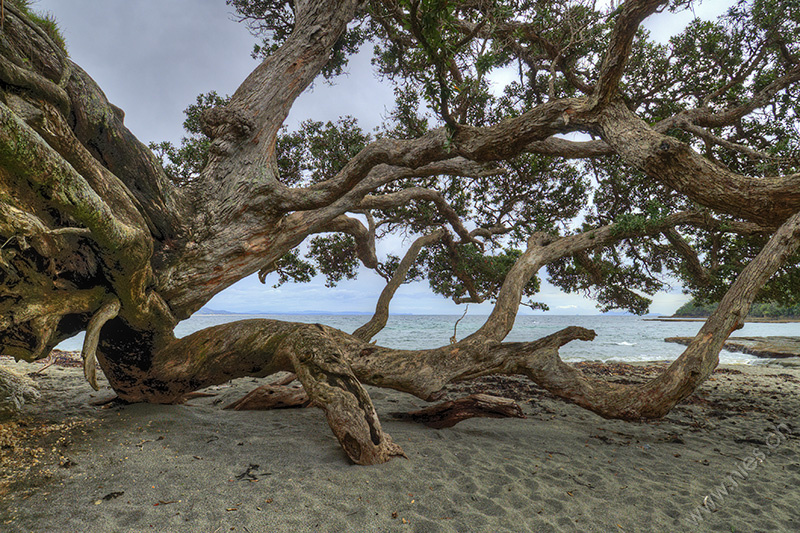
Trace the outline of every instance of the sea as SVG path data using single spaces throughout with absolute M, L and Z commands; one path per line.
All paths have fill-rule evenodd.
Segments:
M 562 359 L 569 362 L 590 361 L 615 362 L 632 362 L 674 360 L 684 351 L 684 346 L 663 341 L 666 337 L 683 336 L 695 336 L 703 322 L 661 321 L 648 317 L 609 315 L 543 315 L 518 315 L 514 328 L 504 341 L 532 341 L 572 325 L 594 330 L 597 336 L 593 341 L 573 341 L 560 349 Z M 467 315 L 460 320 L 458 315 L 391 315 L 387 325 L 374 339 L 378 345 L 400 349 L 421 349 L 437 347 L 448 344 L 455 331 L 456 339 L 462 339 L 479 328 L 484 322 L 487 316 Z M 369 320 L 369 315 L 330 314 L 310 315 L 266 314 L 197 314 L 177 325 L 175 332 L 179 338 L 210 326 L 243 319 L 263 318 L 306 323 L 321 323 L 350 333 Z M 748 323 L 740 330 L 734 332 L 732 336 L 800 336 L 800 323 Z M 770 361 L 747 354 L 723 350 L 720 355 L 721 364 L 760 364 Z M 58 348 L 64 350 L 80 350 L 84 339 L 82 334 L 61 343 Z

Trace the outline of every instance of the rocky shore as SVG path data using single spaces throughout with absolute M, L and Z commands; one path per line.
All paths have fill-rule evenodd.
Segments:
M 731 337 L 724 343 L 724 349 L 729 351 L 747 353 L 758 357 L 769 358 L 783 358 L 800 357 L 800 337 L 776 336 L 768 337 Z M 665 341 L 684 345 L 688 345 L 694 337 L 668 337 Z

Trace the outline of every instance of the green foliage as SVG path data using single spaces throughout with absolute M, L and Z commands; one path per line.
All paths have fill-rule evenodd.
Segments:
M 388 253 L 386 259 L 380 263 L 377 269 L 378 273 L 388 281 L 393 277 L 398 267 L 401 260 L 398 256 Z M 410 267 L 402 283 L 408 283 L 425 279 L 426 273 L 422 264 L 418 261 Z
M 356 251 L 356 245 L 354 240 L 350 235 L 334 234 L 327 236 L 323 236 L 312 238 L 307 256 L 315 261 L 320 272 L 326 276 L 326 287 L 334 287 L 344 279 L 356 279 L 359 263 Z
M 695 299 L 693 299 L 676 310 L 673 316 L 680 317 L 707 317 L 718 307 L 718 303 L 703 303 Z
M 41 13 L 33 10 L 31 6 L 35 3 L 31 0 L 8 0 L 20 9 L 29 19 L 40 27 L 65 54 L 68 54 L 65 40 L 56 20 L 52 13 Z
M 636 232 L 646 232 L 651 231 L 661 225 L 669 212 L 668 208 L 654 199 L 650 199 L 646 203 L 642 213 L 627 213 L 619 214 L 614 221 L 613 233 L 620 235 Z
M 273 285 L 274 289 L 290 281 L 297 283 L 306 283 L 311 281 L 313 277 L 317 275 L 316 269 L 308 262 L 300 258 L 298 249 L 293 249 L 276 262 L 274 271 L 278 274 L 279 278 L 277 283 Z
M 767 301 L 765 302 L 755 303 L 751 308 L 748 316 L 762 318 L 800 318 L 800 304 L 786 306 L 773 301 Z M 717 309 L 719 303 L 704 303 L 694 298 L 676 310 L 673 316 L 680 317 L 707 317 Z
M 354 118 L 348 116 L 339 118 L 336 122 L 328 122 L 304 121 L 297 132 L 290 132 L 283 130 L 277 141 L 276 150 L 281 179 L 287 184 L 292 185 L 316 183 L 334 178 L 339 171 L 372 140 L 371 136 L 363 132 L 358 126 Z
M 749 315 L 753 317 L 782 318 L 800 318 L 800 304 L 789 306 L 784 306 L 774 302 L 766 302 L 764 303 L 757 303 L 752 306 Z
M 324 122 L 305 121 L 297 132 L 283 131 L 276 141 L 277 163 L 282 181 L 291 186 L 305 185 L 331 179 L 371 140 L 371 136 L 363 132 L 352 117 L 342 117 L 337 122 Z M 321 272 L 326 278 L 326 285 L 332 287 L 344 279 L 353 279 L 357 276 L 358 260 L 354 241 L 350 236 L 336 234 L 312 239 L 306 258 L 301 258 L 299 250 L 293 250 L 276 263 L 274 272 L 278 275 L 276 287 L 288 282 L 305 283 Z M 203 111 L 210 108 L 226 105 L 231 97 L 221 97 L 213 91 L 197 97 L 196 101 L 184 110 L 186 117 L 183 126 L 189 135 L 182 139 L 180 147 L 176 147 L 170 142 L 150 143 L 150 147 L 159 159 L 167 175 L 179 186 L 187 186 L 195 180 L 207 163 L 210 140 L 202 131 L 200 117 Z
M 609 10 L 590 0 L 493 0 L 474 2 L 447 0 L 400 0 L 368 3 L 337 44 L 322 75 L 329 78 L 345 69 L 347 57 L 368 41 L 373 47 L 376 72 L 394 86 L 395 102 L 378 134 L 364 133 L 352 116 L 328 123 L 307 121 L 295 131 L 282 130 L 275 147 L 280 180 L 288 186 L 303 187 L 332 179 L 375 137 L 414 139 L 445 125 L 449 154 L 457 154 L 459 125 L 490 126 L 555 99 L 579 96 L 592 90 L 615 20 Z M 527 239 L 536 231 L 561 236 L 614 224 L 617 236 L 650 230 L 674 212 L 699 209 L 691 201 L 612 156 L 577 161 L 529 154 L 500 162 L 505 171 L 470 177 L 439 175 L 393 181 L 369 192 L 378 196 L 419 186 L 437 192 L 470 229 L 497 230 L 481 250 L 472 243 L 457 241 L 450 221 L 432 201 L 414 200 L 399 206 L 371 211 L 378 239 L 400 234 L 412 239 L 441 227 L 450 229 L 450 242 L 422 252 L 408 279 L 427 279 L 436 293 L 458 300 L 471 291 L 492 298 Z M 791 69 L 800 55 L 800 5 L 794 0 L 742 0 L 717 21 L 695 20 L 667 43 L 654 43 L 646 30 L 638 31 L 621 85 L 621 95 L 630 109 L 651 125 L 698 106 L 713 112 L 741 105 Z M 650 295 L 678 280 L 692 294 L 711 301 L 718 298 L 766 242 L 763 236 L 736 236 L 730 224 L 712 230 L 678 229 L 682 237 L 695 250 L 707 276 L 697 281 L 685 257 L 677 253 L 661 233 L 588 251 L 585 257 L 565 258 L 549 267 L 550 280 L 558 287 L 595 298 L 602 310 L 617 308 L 646 313 Z M 771 157 L 763 158 L 700 137 L 676 126 L 667 133 L 732 171 L 754 176 L 800 173 L 800 87 L 796 84 L 772 96 L 770 103 L 743 117 L 733 126 L 707 128 L 708 134 Z M 279 268 L 280 282 L 309 279 L 320 271 L 331 285 L 354 276 L 358 269 L 353 239 L 335 235 L 314 239 L 306 258 L 295 253 Z M 294 29 L 294 3 L 269 0 L 227 0 L 260 41 L 253 54 L 260 59 L 279 49 Z M 153 145 L 170 175 L 180 183 L 190 182 L 205 165 L 208 143 L 195 119 L 206 106 L 225 104 L 210 92 L 187 110 L 187 137 L 178 148 L 168 144 Z M 761 299 L 790 306 L 800 302 L 800 257 L 794 257 L 762 290 Z M 378 270 L 387 278 L 398 267 L 398 256 L 383 257 Z M 686 8 L 688 1 L 670 1 L 669 10 Z M 732 223 L 737 219 L 710 212 L 710 216 Z M 533 281 L 525 293 L 532 297 L 538 286 Z
M 700 283 L 682 269 L 676 269 L 683 282 L 685 289 L 699 300 L 715 302 L 720 300 L 741 271 L 762 248 L 766 242 L 766 236 L 743 236 L 714 232 L 699 232 L 692 234 L 694 246 L 706 252 L 701 255 L 701 261 L 709 276 L 708 283 Z M 795 253 L 784 265 L 760 290 L 757 302 L 774 302 L 779 305 L 792 307 L 800 302 L 800 254 Z
M 420 113 L 421 101 L 421 97 L 418 91 L 411 86 L 401 87 L 399 86 L 394 88 L 395 98 L 395 106 L 388 116 L 388 122 L 385 126 L 387 136 L 400 139 L 413 139 L 422 136 L 430 130 L 428 118 Z
M 504 280 L 522 252 L 513 248 L 501 250 L 494 255 L 484 253 L 477 246 L 470 244 L 459 246 L 454 249 L 443 244 L 422 251 L 418 260 L 427 275 L 431 289 L 435 293 L 457 301 L 467 298 L 476 297 L 490 301 L 495 299 Z M 540 281 L 535 275 L 524 288 L 523 295 L 529 297 L 534 295 L 539 291 Z
M 582 261 L 572 257 L 565 257 L 549 265 L 550 281 L 555 285 L 569 292 L 580 292 L 585 296 L 596 300 L 601 311 L 605 312 L 615 309 L 623 309 L 635 314 L 645 314 L 652 300 L 642 294 L 652 294 L 664 288 L 664 284 L 650 274 L 635 259 L 621 257 L 618 249 L 609 248 L 596 251 L 593 255 Z
M 150 148 L 158 158 L 166 173 L 177 186 L 185 186 L 193 182 L 208 162 L 208 153 L 211 141 L 201 130 L 200 115 L 207 109 L 226 105 L 230 101 L 230 96 L 220 97 L 214 90 L 198 96 L 195 103 L 188 106 L 184 111 L 186 118 L 183 125 L 189 136 L 183 137 L 179 148 L 169 141 L 155 142 L 148 143 Z

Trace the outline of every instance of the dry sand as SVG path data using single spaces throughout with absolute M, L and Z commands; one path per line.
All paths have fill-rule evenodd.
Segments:
M 800 370 L 742 366 L 722 368 L 692 397 L 663 420 L 640 423 L 610 421 L 557 399 L 521 380 L 490 378 L 469 389 L 519 398 L 527 419 L 471 419 L 449 429 L 435 430 L 410 422 L 393 420 L 389 413 L 423 407 L 425 402 L 393 391 L 370 389 L 384 426 L 409 456 L 374 468 L 349 465 L 317 408 L 262 412 L 233 412 L 220 409 L 260 383 L 242 379 L 210 391 L 216 395 L 177 406 L 131 405 L 100 409 L 89 402 L 114 396 L 107 388 L 95 394 L 82 378 L 81 370 L 53 365 L 35 377 L 43 392 L 40 402 L 26 406 L 22 418 L 0 432 L 0 532 L 138 532 L 142 531 L 197 532 L 376 532 L 709 531 L 800 531 Z M 608 379 L 639 380 L 658 369 L 640 365 L 607 375 Z M 2 361 L 20 372 L 36 371 L 42 366 Z M 595 365 L 587 364 L 585 371 L 601 372 Z M 466 393 L 463 385 L 451 397 Z

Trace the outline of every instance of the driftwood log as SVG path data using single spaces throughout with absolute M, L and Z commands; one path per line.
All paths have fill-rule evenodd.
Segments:
M 445 402 L 419 410 L 406 413 L 395 412 L 390 415 L 401 420 L 409 420 L 421 423 L 432 428 L 439 429 L 451 427 L 464 420 L 475 417 L 505 418 L 507 417 L 526 418 L 518 404 L 512 399 L 482 394 L 474 394 L 463 398 Z
M 227 410 L 264 410 L 294 408 L 303 408 L 311 406 L 312 402 L 302 387 L 292 387 L 284 385 L 274 384 L 268 384 L 257 388 L 238 400 L 224 407 Z

